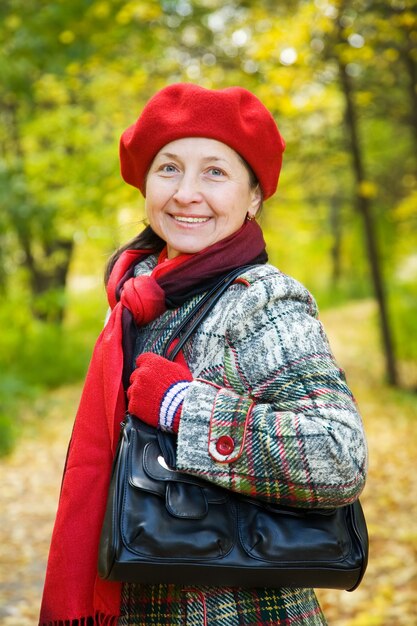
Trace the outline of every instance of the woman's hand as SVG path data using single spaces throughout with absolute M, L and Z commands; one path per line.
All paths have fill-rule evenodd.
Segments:
M 158 427 L 164 430 L 177 433 L 180 419 L 183 401 L 189 385 L 193 378 L 181 351 L 174 362 L 153 353 L 148 352 L 139 355 L 136 361 L 137 368 L 133 372 L 130 378 L 130 385 L 127 391 L 128 401 L 128 411 L 151 426 Z

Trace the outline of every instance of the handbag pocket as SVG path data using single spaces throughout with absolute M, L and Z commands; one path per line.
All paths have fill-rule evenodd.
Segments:
M 222 558 L 232 550 L 236 541 L 236 515 L 235 506 L 226 492 L 211 486 L 196 478 L 185 475 L 169 468 L 164 461 L 155 433 L 135 424 L 130 433 L 127 469 L 128 474 L 125 486 L 120 521 L 122 540 L 127 549 L 138 556 L 155 558 L 168 561 L 177 559 L 194 560 L 202 559 L 208 560 Z
M 300 509 L 270 505 L 252 501 L 248 502 L 241 501 L 238 505 L 240 539 L 242 546 L 248 555 L 255 559 L 271 563 L 283 563 L 287 561 L 290 554 L 292 564 L 307 565 L 311 563 L 317 564 L 321 562 L 337 564 L 344 561 L 352 551 L 352 541 L 348 527 L 347 512 L 347 507 L 328 509 Z M 308 553 L 305 549 L 308 544 Z

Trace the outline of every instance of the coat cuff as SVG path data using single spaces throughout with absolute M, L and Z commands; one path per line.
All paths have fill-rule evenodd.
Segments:
M 224 388 L 220 388 L 216 395 L 210 419 L 208 449 L 210 457 L 215 461 L 219 463 L 230 463 L 239 459 L 243 452 L 245 444 L 247 427 L 254 403 L 251 399 L 240 396 L 228 389 Z
M 177 455 L 177 466 L 184 471 L 196 472 L 204 474 L 220 473 L 225 479 L 228 474 L 226 467 L 244 454 L 246 434 L 254 403 L 252 399 L 246 396 L 242 396 L 229 389 L 221 387 L 203 379 L 194 379 L 190 386 L 185 399 L 181 417 Z

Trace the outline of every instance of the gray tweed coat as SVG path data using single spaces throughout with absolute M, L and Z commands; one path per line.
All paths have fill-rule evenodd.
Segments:
M 336 363 L 320 321 L 315 301 L 302 285 L 270 265 L 263 265 L 246 270 L 222 297 L 184 348 L 184 355 L 194 377 L 184 401 L 178 437 L 177 464 L 179 469 L 202 477 L 223 487 L 271 502 L 308 508 L 341 506 L 357 499 L 364 486 L 367 464 L 366 444 L 361 419 L 343 373 Z M 311 589 L 246 589 L 199 587 L 185 589 L 171 585 L 151 586 L 124 584 L 121 626 L 144 625 L 230 626 L 257 625 L 321 625 L 326 623 Z M 160 352 L 168 335 L 201 296 L 197 296 L 178 309 L 168 311 L 159 318 L 141 329 L 136 351 Z M 149 273 L 157 261 L 153 256 L 136 267 L 136 275 Z

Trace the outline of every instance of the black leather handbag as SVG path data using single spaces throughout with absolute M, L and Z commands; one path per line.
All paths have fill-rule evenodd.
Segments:
M 174 470 L 176 437 L 160 431 L 127 414 L 123 425 L 113 468 L 99 548 L 98 573 L 104 579 L 145 583 L 166 583 L 242 587 L 320 587 L 353 590 L 360 584 L 367 565 L 368 537 L 365 519 L 359 500 L 349 505 L 332 509 L 306 509 L 285 507 L 255 500 L 219 487 L 202 479 Z M 170 357 L 173 358 L 197 326 L 242 269 L 231 274 L 207 294 L 171 336 L 167 345 L 186 328 Z

